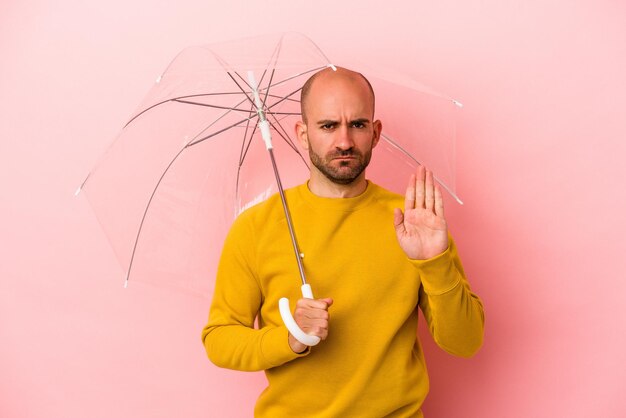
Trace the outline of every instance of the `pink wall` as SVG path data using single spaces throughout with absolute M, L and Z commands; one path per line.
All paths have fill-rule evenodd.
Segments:
M 185 46 L 272 31 L 297 30 L 310 35 L 337 64 L 358 58 L 403 68 L 426 84 L 450 94 L 466 105 L 459 126 L 458 190 L 467 204 L 448 206 L 450 221 L 472 284 L 485 302 L 487 322 L 484 350 L 470 360 L 451 358 L 425 338 L 432 386 L 425 410 L 428 417 L 618 417 L 626 414 L 622 390 L 626 368 L 618 358 L 626 341 L 626 316 L 619 305 L 626 291 L 623 249 L 626 165 L 622 160 L 626 146 L 626 9 L 617 1 L 557 1 L 403 2 L 380 10 L 378 1 L 334 1 L 298 2 L 283 0 L 215 2 L 67 2 L 5 1 L 0 6 L 0 342 L 0 416 L 5 417 L 229 417 L 248 416 L 263 376 L 218 370 L 206 361 L 199 337 L 209 303 L 140 284 L 122 289 L 122 274 L 85 200 L 73 197 L 74 190 L 171 58 Z

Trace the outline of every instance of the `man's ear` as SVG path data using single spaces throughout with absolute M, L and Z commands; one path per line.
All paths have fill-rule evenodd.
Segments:
M 378 143 L 379 142 L 382 130 L 382 123 L 380 120 L 376 120 L 373 124 L 374 138 L 373 136 L 372 148 L 374 148 Z
M 301 145 L 304 150 L 308 151 L 309 147 L 307 129 L 307 125 L 302 121 L 298 121 L 295 126 L 296 136 Z

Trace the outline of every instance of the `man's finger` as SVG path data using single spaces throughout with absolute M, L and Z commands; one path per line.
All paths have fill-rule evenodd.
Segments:
M 415 208 L 415 188 L 416 178 L 415 174 L 411 174 L 407 187 L 405 195 L 405 212 L 411 210 Z
M 419 166 L 417 170 L 415 185 L 415 208 L 425 208 L 425 169 L 423 166 Z
M 430 211 L 433 211 L 435 203 L 435 198 L 434 183 L 432 171 L 428 170 L 426 171 L 425 186 L 425 208 Z
M 404 215 L 401 209 L 395 207 L 394 212 L 394 226 L 397 232 L 404 232 L 405 228 L 404 227 Z
M 329 306 L 331 306 L 333 302 L 332 298 L 316 299 L 301 298 L 297 301 L 296 306 L 305 309 L 316 309 L 327 310 Z
M 312 320 L 323 320 L 327 321 L 331 317 L 330 316 L 327 310 L 321 309 L 302 309 L 301 313 L 303 317 L 305 317 Z
M 435 214 L 440 217 L 444 217 L 444 207 L 443 196 L 440 187 L 437 185 L 435 185 Z

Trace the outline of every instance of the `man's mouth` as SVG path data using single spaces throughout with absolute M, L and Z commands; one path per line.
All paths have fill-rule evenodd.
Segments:
M 357 155 L 353 152 L 348 152 L 350 153 L 339 153 L 332 155 L 331 154 L 331 159 L 334 160 L 351 160 L 356 159 Z

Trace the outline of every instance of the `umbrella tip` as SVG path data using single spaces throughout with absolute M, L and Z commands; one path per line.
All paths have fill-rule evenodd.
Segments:
M 128 286 L 128 278 L 125 279 L 124 288 L 126 289 Z
M 453 102 L 457 107 L 462 108 L 464 107 L 464 105 L 456 100 L 452 99 Z
M 74 194 L 76 196 L 78 196 L 81 191 L 82 191 L 82 185 L 78 187 Z
M 327 67 L 331 68 L 333 71 L 337 71 L 337 69 L 335 65 L 330 63 L 326 65 L 328 66 Z

